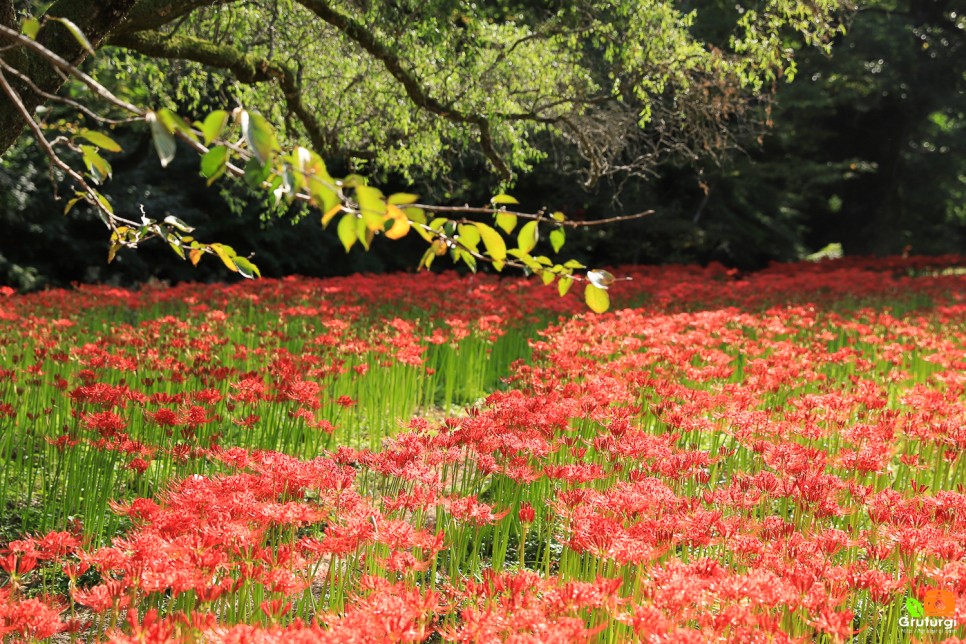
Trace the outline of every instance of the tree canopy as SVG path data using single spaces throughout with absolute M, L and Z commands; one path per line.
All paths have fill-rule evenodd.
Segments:
M 783 80 L 794 77 L 796 49 L 809 45 L 825 49 L 842 29 L 840 20 L 849 7 L 839 0 L 768 0 L 750 3 L 590 0 L 537 3 L 520 2 L 260 0 L 253 1 L 133 0 L 30 2 L 0 1 L 0 152 L 8 149 L 37 114 L 32 130 L 81 155 L 80 177 L 98 185 L 111 173 L 105 157 L 117 147 L 104 127 L 125 118 L 148 123 L 163 163 L 170 160 L 176 135 L 203 154 L 202 172 L 213 179 L 232 167 L 272 191 L 311 202 L 331 218 L 338 214 L 340 237 L 348 248 L 357 240 L 367 245 L 373 235 L 402 236 L 416 213 L 408 196 L 385 196 L 354 173 L 444 184 L 455 167 L 481 167 L 506 187 L 537 162 L 556 159 L 589 184 L 604 177 L 648 174 L 663 159 L 693 160 L 723 153 L 760 125 L 763 106 Z M 536 272 L 559 268 L 551 279 L 573 273 L 530 254 L 542 221 L 555 233 L 574 223 L 542 212 L 517 229 L 507 215 L 488 224 L 475 220 L 513 203 L 498 197 L 489 207 L 416 220 L 428 242 L 472 265 L 475 258 L 503 264 L 508 243 L 491 235 L 513 234 L 520 265 Z M 118 220 L 96 188 L 78 196 L 105 213 L 116 243 L 134 243 L 130 212 Z M 187 227 L 167 221 L 159 234 L 184 252 L 198 249 L 181 242 Z M 332 187 L 333 198 L 312 190 L 312 176 Z M 366 210 L 378 212 L 383 222 L 365 221 Z M 344 168 L 346 178 L 333 178 L 327 168 Z M 350 215 L 357 230 L 351 240 L 347 228 Z M 563 239 L 549 235 L 555 252 Z M 229 131 L 229 114 L 238 129 Z
M 665 151 L 710 152 L 727 146 L 747 104 L 761 99 L 777 78 L 794 74 L 794 57 L 786 36 L 793 31 L 810 44 L 826 45 L 837 32 L 842 3 L 835 1 L 770 0 L 725 12 L 713 3 L 682 8 L 681 3 L 598 0 L 558 3 L 465 3 L 452 0 L 380 2 L 329 2 L 322 0 L 261 0 L 254 2 L 179 0 L 114 0 L 97 4 L 59 0 L 40 13 L 41 3 L 24 3 L 20 13 L 65 18 L 78 27 L 95 47 L 111 46 L 117 49 L 97 59 L 95 70 L 114 77 L 138 98 L 177 103 L 188 110 L 203 109 L 216 100 L 242 102 L 283 126 L 287 138 L 310 143 L 323 157 L 344 156 L 391 169 L 444 171 L 456 156 L 474 148 L 487 157 L 494 171 L 507 178 L 550 152 L 546 144 L 553 138 L 579 149 L 590 177 L 638 167 Z M 39 41 L 76 63 L 85 53 L 60 24 L 40 32 Z M 28 61 L 30 73 L 49 92 L 58 82 L 42 62 Z M 16 134 L 4 126 L 0 149 L 5 149 Z M 0 15 L 15 16 L 13 1 L 5 0 Z M 701 24 L 704 12 L 716 14 L 713 29 Z M 13 121 L 5 103 L 1 123 Z

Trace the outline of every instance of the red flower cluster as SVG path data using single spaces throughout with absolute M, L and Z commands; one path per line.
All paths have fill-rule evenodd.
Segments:
M 22 514 L 27 536 L 0 549 L 0 638 L 43 639 L 65 631 L 120 642 L 360 641 L 556 642 L 627 641 L 726 642 L 889 641 L 966 636 L 966 278 L 962 258 L 912 258 L 782 266 L 743 276 L 716 266 L 628 269 L 634 281 L 614 284 L 614 300 L 640 303 L 604 316 L 572 315 L 533 333 L 535 321 L 578 311 L 579 305 L 517 281 L 478 276 L 264 280 L 232 286 L 192 285 L 132 292 L 96 287 L 0 299 L 0 415 L 1 501 Z M 954 593 L 955 614 L 927 631 L 899 625 L 910 609 L 935 589 Z M 42 489 L 44 512 L 30 514 Z M 452 416 L 457 401 L 470 407 Z

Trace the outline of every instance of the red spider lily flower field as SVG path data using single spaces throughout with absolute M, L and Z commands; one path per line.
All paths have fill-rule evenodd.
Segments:
M 593 316 L 576 300 L 523 280 L 433 275 L 264 280 L 235 285 L 189 285 L 133 291 L 96 287 L 0 297 L 0 632 L 3 641 L 220 642 L 956 642 L 966 632 L 966 257 L 847 260 L 780 266 L 746 276 L 717 267 L 624 268 L 632 280 L 612 285 L 613 312 Z

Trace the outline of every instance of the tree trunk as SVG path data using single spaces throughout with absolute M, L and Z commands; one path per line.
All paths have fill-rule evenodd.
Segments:
M 124 19 L 138 0 L 58 0 L 46 11 L 48 16 L 68 19 L 77 25 L 96 49 Z M 15 66 L 28 75 L 38 87 L 49 93 L 57 93 L 64 81 L 48 63 L 36 55 L 16 49 L 0 54 L 10 64 Z M 39 42 L 71 63 L 78 65 L 82 63 L 87 54 L 77 41 L 63 25 L 50 21 L 44 26 L 38 37 Z M 0 93 L 0 157 L 19 138 L 25 124 L 21 115 L 6 95 Z M 8 80 L 17 87 L 26 106 L 31 112 L 46 101 L 8 76 Z M 12 10 L 12 1 L 0 0 L 0 21 L 7 26 L 14 27 L 15 18 Z
M 15 14 L 12 0 L 0 0 L 0 25 L 1 25 L 13 28 L 15 24 Z

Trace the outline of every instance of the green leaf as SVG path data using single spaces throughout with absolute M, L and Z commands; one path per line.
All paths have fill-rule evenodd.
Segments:
M 515 258 L 522 262 L 528 269 L 531 273 L 537 273 L 543 270 L 543 265 L 537 261 L 529 254 L 518 248 L 512 248 L 507 250 L 507 255 Z
M 319 155 L 314 152 L 306 150 L 308 158 L 304 163 L 302 169 L 306 176 L 306 186 L 315 205 L 325 212 L 329 212 L 341 203 L 335 181 L 328 172 L 324 162 Z
M 41 27 L 40 21 L 31 16 L 24 19 L 21 25 L 21 33 L 31 39 L 35 40 Z
M 429 269 L 433 262 L 436 257 L 436 254 L 431 246 L 423 255 L 419 263 L 418 267 L 420 270 L 424 268 Z
M 414 203 L 418 200 L 418 196 L 410 193 L 396 193 L 389 196 L 387 202 L 392 205 L 402 205 Z
M 95 212 L 102 222 L 109 226 L 110 226 L 110 219 L 114 214 L 114 210 L 110 203 L 102 193 L 92 190 L 93 195 L 96 201 L 94 208 Z
M 387 205 L 380 190 L 367 186 L 361 185 L 355 187 L 355 195 L 362 215 L 369 230 L 375 231 L 383 229 L 384 219 L 387 209 Z
M 257 266 L 247 259 L 247 258 L 236 256 L 233 260 L 237 267 L 239 274 L 246 278 L 251 279 L 255 277 L 260 277 L 260 271 Z
M 69 213 L 72 208 L 78 203 L 84 200 L 86 195 L 83 193 L 76 193 L 75 197 L 69 200 L 65 206 L 64 213 L 65 217 Z
M 211 142 L 219 138 L 227 126 L 230 115 L 226 110 L 216 110 L 208 115 L 198 128 L 201 132 L 206 146 L 210 145 Z
M 167 107 L 157 111 L 157 118 L 171 134 L 178 133 L 193 141 L 198 142 L 197 136 L 186 121 Z
M 182 260 L 186 259 L 185 253 L 183 248 L 178 242 L 178 238 L 170 234 L 167 238 L 168 243 L 171 248 Z
M 155 147 L 162 167 L 166 167 L 172 161 L 175 156 L 177 147 L 175 140 L 171 133 L 159 120 L 157 114 L 150 110 L 145 117 L 150 129 Z
M 462 249 L 456 249 L 455 256 L 457 260 L 462 260 L 469 267 L 471 271 L 475 273 L 477 268 L 476 258 L 466 251 Z
M 350 213 L 343 216 L 340 220 L 337 227 L 337 235 L 348 253 L 351 248 L 358 239 L 356 232 L 356 221 L 357 217 L 354 214 Z
M 360 219 L 360 223 L 365 226 L 366 231 L 371 233 L 382 232 L 385 226 L 385 221 L 384 216 L 379 215 L 371 211 L 364 211 Z M 360 235 L 360 241 L 362 241 L 362 235 Z M 368 246 L 365 247 L 368 251 Z
M 302 175 L 294 171 L 291 165 L 286 163 L 281 174 L 282 184 L 281 193 L 284 197 L 287 203 L 291 203 L 294 199 L 296 194 L 301 190 L 302 180 Z M 275 198 L 278 199 L 278 194 Z
M 597 313 L 602 313 L 608 310 L 610 303 L 609 296 L 606 290 L 599 288 L 592 284 L 588 283 L 585 288 L 585 301 L 588 307 L 593 311 Z
M 427 231 L 424 227 L 426 225 L 425 216 L 423 216 L 421 221 L 413 217 L 412 211 L 417 211 L 418 209 L 407 208 L 404 211 L 411 221 L 415 222 L 423 225 L 417 225 L 412 228 L 428 243 L 432 243 L 435 237 L 431 232 Z
M 117 252 L 123 248 L 123 245 L 117 242 L 114 242 L 109 245 L 107 261 L 109 264 L 112 263 L 116 256 Z
M 356 217 L 356 236 L 363 247 L 367 252 L 370 248 L 371 242 L 374 237 L 375 232 L 371 227 L 372 223 L 371 222 L 372 215 L 369 215 L 371 221 L 367 221 L 366 214 L 361 217 Z
M 85 129 L 79 132 L 78 136 L 88 141 L 100 149 L 112 152 L 122 152 L 121 146 L 108 136 L 100 132 Z
M 188 233 L 193 232 L 194 228 L 190 226 L 185 222 L 179 218 L 174 216 L 169 215 L 165 217 L 164 222 L 169 225 L 184 233 Z
M 564 231 L 561 227 L 553 230 L 549 234 L 549 239 L 555 253 L 559 252 L 560 248 L 564 245 L 566 236 Z
M 95 50 L 81 29 L 73 22 L 66 18 L 48 17 L 46 18 L 59 22 L 64 25 L 75 39 L 81 46 L 85 50 L 91 55 L 95 55 Z
M 82 153 L 82 160 L 96 183 L 100 184 L 111 177 L 112 173 L 111 165 L 100 155 L 95 147 L 86 145 L 79 146 Z
M 411 222 L 424 224 L 427 223 L 426 217 L 424 211 L 418 208 L 410 207 L 402 209 Z
M 342 181 L 342 185 L 347 188 L 355 188 L 355 187 L 368 185 L 368 182 L 366 178 L 360 175 L 356 174 L 350 174 L 345 177 Z
M 266 119 L 261 114 L 242 110 L 240 118 L 242 133 L 250 149 L 260 164 L 265 165 L 271 160 L 273 152 L 278 146 L 273 129 Z
M 519 249 L 526 253 L 528 253 L 536 247 L 538 240 L 538 225 L 537 221 L 529 221 L 520 228 L 517 239 Z
M 338 194 L 334 188 L 334 182 L 330 176 L 322 177 L 317 174 L 310 176 L 307 181 L 307 187 L 313 202 L 326 213 L 334 208 L 341 205 Z
M 503 230 L 509 235 L 513 231 L 517 224 L 518 217 L 515 215 L 503 212 L 498 212 L 496 215 L 496 225 Z
M 562 296 L 566 295 L 570 289 L 573 283 L 573 279 L 569 276 L 561 277 L 558 283 L 558 293 Z
M 493 228 L 485 224 L 477 222 L 473 224 L 479 232 L 481 238 L 488 255 L 494 260 L 494 265 L 499 271 L 502 267 L 502 262 L 506 259 L 507 253 L 506 243 L 501 235 Z M 497 266 L 496 262 L 501 262 L 500 266 Z
M 458 240 L 460 244 L 472 251 L 476 251 L 481 239 L 481 235 L 478 228 L 472 224 L 459 224 L 457 228 L 458 234 Z
M 229 151 L 226 146 L 216 146 L 208 151 L 201 159 L 201 173 L 208 179 L 207 184 L 211 185 L 226 172 Z
M 331 208 L 331 209 L 324 213 L 321 219 L 321 226 L 325 229 L 334 217 L 338 214 L 344 210 L 341 204 L 337 204 Z
M 243 177 L 246 183 L 254 189 L 259 189 L 265 181 L 267 181 L 271 173 L 271 166 L 261 164 L 256 158 L 251 158 L 246 163 Z
M 518 200 L 511 196 L 506 194 L 501 193 L 491 198 L 491 203 L 496 204 L 519 204 Z
M 921 602 L 914 597 L 910 596 L 906 598 L 906 607 L 910 617 L 917 618 L 922 618 L 924 615 L 924 608 Z
M 217 243 L 209 244 L 209 247 L 222 261 L 227 268 L 233 272 L 238 272 L 238 268 L 234 260 L 237 256 L 236 252 L 229 246 Z

